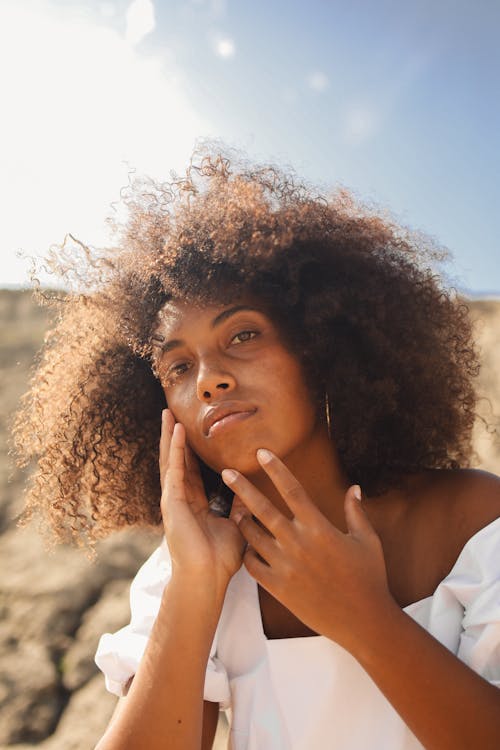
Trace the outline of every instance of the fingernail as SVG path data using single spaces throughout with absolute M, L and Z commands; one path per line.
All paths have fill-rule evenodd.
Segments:
M 359 485 L 355 485 L 354 488 L 353 493 L 355 498 L 360 502 L 362 501 L 362 494 L 361 489 Z
M 237 524 L 240 522 L 244 515 L 241 511 L 235 511 L 233 515 L 232 516 L 233 521 Z
M 224 469 L 221 473 L 222 478 L 225 483 L 229 484 L 234 481 L 238 478 L 238 474 L 234 470 L 228 469 Z
M 273 456 L 271 452 L 266 449 L 258 449 L 257 452 L 257 459 L 258 459 L 260 463 L 268 463 L 272 460 Z

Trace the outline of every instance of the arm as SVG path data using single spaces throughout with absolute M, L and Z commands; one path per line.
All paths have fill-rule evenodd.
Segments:
M 163 592 L 159 609 L 143 655 L 126 697 L 120 704 L 105 734 L 97 746 L 97 750 L 158 750 L 168 745 L 169 750 L 201 750 L 208 746 L 214 726 L 214 708 L 204 708 L 203 694 L 207 664 L 228 583 L 234 573 L 240 567 L 244 541 L 234 521 L 211 514 L 196 461 L 185 444 L 185 433 L 181 425 L 175 425 L 171 415 L 164 413 L 160 448 L 160 476 L 162 480 L 161 512 L 172 563 L 172 576 Z M 203 727 L 204 713 L 208 721 Z
M 144 750 L 164 749 L 167 737 L 169 750 L 202 750 L 203 717 L 212 718 L 212 730 L 215 735 L 212 713 L 217 704 L 206 704 L 209 708 L 204 709 L 203 692 L 205 673 L 210 650 L 223 602 L 224 591 L 218 592 L 207 583 L 188 579 L 172 579 L 165 590 L 159 612 L 140 666 L 133 680 L 126 698 L 122 699 L 106 732 L 98 744 L 96 750 L 125 750 L 139 747 Z M 206 747 L 210 747 L 214 736 Z
M 203 711 L 203 725 L 201 750 L 212 750 L 218 724 L 219 714 L 219 703 L 205 701 Z
M 201 750 L 212 750 L 214 741 L 218 727 L 220 707 L 219 703 L 205 700 L 203 704 L 203 712 L 202 735 Z M 116 703 L 115 708 L 108 725 L 108 730 L 113 723 L 119 718 L 127 706 L 126 697 L 122 696 Z M 133 680 L 133 676 L 129 681 L 127 687 L 127 692 Z M 95 750 L 99 750 L 97 745 Z
M 500 691 L 473 671 L 403 611 L 394 602 L 370 620 L 370 627 L 361 643 L 350 650 L 427 750 L 460 750 L 471 749 L 494 750 L 500 746 Z
M 212 750 L 218 724 L 219 708 L 219 703 L 204 701 L 203 710 L 203 722 L 202 735 L 201 750 Z M 108 726 L 108 731 L 112 723 L 119 718 L 127 706 L 126 697 L 122 697 L 118 701 Z M 99 750 L 99 745 L 94 749 Z
M 224 481 L 236 491 L 248 510 L 239 520 L 239 526 L 249 545 L 243 561 L 253 577 L 310 628 L 340 644 L 357 659 L 427 750 L 488 750 L 500 747 L 500 691 L 472 670 L 403 612 L 391 596 L 387 583 L 382 545 L 356 496 L 360 488 L 350 487 L 344 500 L 348 534 L 341 533 L 321 514 L 283 463 L 270 454 L 263 466 L 293 514 L 289 520 L 241 474 L 223 472 Z M 271 536 L 252 520 L 251 512 L 273 536 Z

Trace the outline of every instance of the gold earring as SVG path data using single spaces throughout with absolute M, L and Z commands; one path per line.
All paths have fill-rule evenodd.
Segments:
M 328 434 L 329 439 L 331 440 L 331 423 L 330 406 L 328 392 L 325 392 L 325 409 Z

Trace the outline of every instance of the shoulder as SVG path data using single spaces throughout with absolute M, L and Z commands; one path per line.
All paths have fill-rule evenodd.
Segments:
M 500 517 L 500 477 L 492 473 L 476 469 L 462 469 L 449 472 L 448 483 L 450 495 L 449 514 L 455 528 L 465 537 L 464 542 L 490 523 Z
M 431 470 L 409 477 L 405 491 L 392 494 L 381 507 L 379 516 L 374 518 L 382 541 L 391 587 L 398 601 L 403 604 L 419 600 L 431 594 L 452 569 L 466 545 L 472 537 L 500 516 L 500 477 L 484 471 L 469 469 L 452 470 Z
M 500 477 L 492 473 L 476 469 L 458 469 L 456 470 L 438 470 L 429 473 L 427 481 L 416 497 L 414 506 L 411 514 L 424 547 L 427 543 L 438 544 L 446 561 L 452 561 L 473 536 L 500 517 Z

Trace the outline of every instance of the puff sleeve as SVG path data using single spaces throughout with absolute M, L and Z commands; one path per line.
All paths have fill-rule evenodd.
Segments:
M 500 518 L 480 531 L 464 549 L 461 556 L 461 565 L 457 571 L 456 594 L 465 610 L 457 655 L 469 666 L 494 685 L 500 687 Z M 460 575 L 461 570 L 465 571 Z
M 101 636 L 95 656 L 95 662 L 104 675 L 107 690 L 120 697 L 125 695 L 125 688 L 129 680 L 136 672 L 145 650 L 154 623 L 158 613 L 164 589 L 171 576 L 171 561 L 165 537 L 161 544 L 141 567 L 132 582 L 130 592 L 131 623 L 112 634 L 106 632 Z M 217 656 L 218 629 L 217 628 L 210 652 L 205 679 L 204 700 L 219 702 L 222 708 L 228 707 L 230 698 L 228 677 L 224 666 Z

